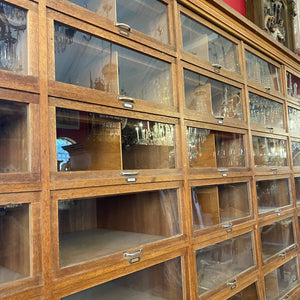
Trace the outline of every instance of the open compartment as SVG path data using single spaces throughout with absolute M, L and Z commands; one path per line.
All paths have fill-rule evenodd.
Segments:
M 57 108 L 56 113 L 57 155 L 57 171 L 61 172 L 66 171 L 110 170 L 155 169 L 168 169 L 175 168 L 175 126 L 171 124 L 111 116 L 88 112 Z
M 190 110 L 194 110 L 202 114 L 209 114 L 220 123 L 222 123 L 224 119 L 233 120 L 243 120 L 242 95 L 241 88 L 236 87 L 220 81 L 215 80 L 200 74 L 184 69 L 185 107 Z
M 54 22 L 55 56 L 55 80 L 62 82 L 123 95 L 127 97 L 131 97 L 168 105 L 173 105 L 170 72 L 170 63 L 155 58 L 124 47 L 120 46 L 65 25 L 58 22 Z
M 201 295 L 220 286 L 241 273 L 254 266 L 252 236 L 251 232 L 244 234 L 204 248 L 200 249 L 196 251 L 197 276 L 198 286 L 198 294 Z
M 108 196 L 99 196 L 75 199 L 64 199 L 58 200 L 59 247 L 59 257 L 60 267 L 66 267 L 75 264 L 98 258 L 165 239 L 180 234 L 178 208 L 178 189 L 167 189 L 165 190 L 160 190 Z
M 181 11 L 180 17 L 181 23 L 182 39 L 183 49 L 197 56 L 206 61 L 208 61 L 212 64 L 217 64 L 219 69 L 221 67 L 233 72 L 240 73 L 240 69 L 238 53 L 238 45 L 221 34 L 213 30 L 211 24 L 203 24 L 187 15 Z
M 30 171 L 30 152 L 29 141 L 30 137 L 29 132 L 29 105 L 26 103 L 16 102 L 12 101 L 0 100 L 0 173 L 24 173 Z
M 210 186 L 195 186 L 191 187 L 194 230 L 197 230 L 211 226 L 238 219 L 244 218 L 250 215 L 250 207 L 249 186 L 247 182 L 239 183 L 222 184 Z
M 244 134 L 236 133 L 222 132 L 209 129 L 205 129 L 192 127 L 187 127 L 187 134 L 189 162 L 189 168 L 209 168 L 246 167 Z
M 289 179 L 285 178 L 282 179 L 264 180 L 256 182 L 257 199 L 258 205 L 258 212 L 261 213 L 280 208 L 291 204 L 290 192 L 289 183 Z
M 26 203 L 22 204 L 14 204 L 0 205 L 0 285 L 25 278 L 31 276 L 31 262 L 30 247 L 31 243 L 30 232 L 30 222 L 29 218 L 30 214 L 30 204 Z
M 102 284 L 77 293 L 60 299 L 65 300 L 82 300 L 80 299 L 93 300 L 139 300 L 143 299 L 152 300 L 183 300 L 183 293 L 181 267 L 181 258 L 179 257 L 162 263 L 155 265 L 125 276 Z
M 262 256 L 264 261 L 287 248 L 293 245 L 295 242 L 293 218 L 288 218 L 260 227 L 260 233 L 262 249 Z
M 280 299 L 287 293 L 295 287 L 298 283 L 298 263 L 296 258 L 293 258 L 273 271 L 268 274 L 264 277 L 265 283 L 266 300 L 273 300 Z

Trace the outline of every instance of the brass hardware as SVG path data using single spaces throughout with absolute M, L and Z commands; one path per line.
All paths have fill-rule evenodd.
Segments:
M 115 22 L 114 25 L 119 28 L 119 33 L 127 37 L 129 37 L 131 30 L 131 29 L 130 25 L 129 25 L 125 23 L 123 23 Z

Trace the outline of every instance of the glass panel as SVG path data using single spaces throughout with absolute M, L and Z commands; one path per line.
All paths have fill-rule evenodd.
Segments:
M 252 138 L 253 143 L 253 147 L 254 161 L 256 167 L 263 166 L 287 166 L 287 156 L 286 141 L 278 139 L 254 136 Z
M 0 173 L 20 173 L 29 171 L 29 163 L 30 159 L 29 154 L 29 146 L 28 119 L 27 121 L 28 113 L 28 104 L 2 100 L 0 100 Z
M 283 113 L 282 104 L 276 102 L 252 93 L 249 93 L 249 98 L 250 114 L 251 122 L 254 123 L 270 127 L 284 128 L 283 125 Z
M 66 200 L 59 200 L 58 205 L 59 227 L 59 250 L 60 266 L 64 267 L 115 253 L 146 244 L 155 242 L 176 235 L 180 233 L 178 212 L 177 193 L 176 189 L 154 191 L 130 194 Z
M 257 193 L 258 209 L 259 213 L 261 213 L 272 210 L 276 208 L 288 205 L 291 203 L 290 197 L 289 186 L 289 179 L 276 179 L 278 180 L 273 180 L 257 181 L 256 184 Z
M 190 71 L 184 70 L 185 103 L 186 104 L 186 108 L 198 111 L 204 113 L 212 114 L 216 117 L 237 119 L 242 120 L 243 116 L 241 104 L 241 89 L 235 87 Z
M 201 58 L 214 64 L 219 64 L 224 68 L 228 70 L 233 72 L 240 73 L 240 69 L 238 56 L 237 45 L 231 41 L 209 28 L 189 17 L 182 13 L 181 14 L 181 27 L 182 33 L 183 49 Z
M 230 300 L 259 300 L 258 296 L 256 283 L 254 283 L 249 286 L 245 288 L 244 289 L 233 296 L 227 299 Z
M 196 251 L 197 274 L 198 286 L 198 291 L 199 295 L 216 288 L 230 279 L 254 265 L 252 245 L 251 233 L 246 233 L 246 234 L 227 240 L 205 248 Z
M 225 222 L 245 217 L 250 215 L 249 201 L 248 184 L 246 183 L 234 183 L 230 184 L 226 184 L 210 186 L 192 187 L 192 202 L 193 210 L 194 230 L 200 229 Z
M 296 166 L 300 166 L 300 142 L 292 141 L 291 144 L 292 151 L 293 165 Z
M 65 26 L 55 22 L 55 76 L 57 81 L 124 95 L 149 101 L 159 103 L 170 105 L 172 104 L 170 77 L 170 64 L 143 54 L 125 48 Z
M 23 74 L 28 74 L 27 41 L 27 12 L 26 10 L 8 3 L 6 1 L 0 0 L 1 27 L 0 36 L 0 69 L 11 71 Z
M 57 108 L 56 114 L 57 138 L 58 142 L 62 140 L 67 144 L 58 148 L 57 157 L 58 171 L 76 171 L 99 170 L 146 169 L 150 169 L 175 168 L 174 125 L 162 123 L 102 115 L 96 113 Z M 64 152 L 60 151 L 62 148 Z
M 289 126 L 289 130 L 295 132 L 299 132 L 300 130 L 300 121 L 299 123 L 300 115 L 300 111 L 294 108 L 290 107 L 288 107 L 288 116 Z
M 167 5 L 155 0 L 133 0 L 129 1 L 123 0 L 69 0 L 69 1 L 95 12 L 102 16 L 128 25 L 132 28 L 148 35 L 162 42 L 167 43 L 169 42 L 168 30 Z
M 296 201 L 299 202 L 300 202 L 300 177 L 295 177 L 294 180 L 295 178 L 295 182 L 296 196 Z
M 280 82 L 279 68 L 246 50 L 245 53 L 246 62 L 247 76 L 249 79 L 257 82 L 261 84 L 266 88 L 269 88 L 277 91 L 281 91 Z
M 265 280 L 266 300 L 276 300 L 280 298 L 297 285 L 298 278 L 297 269 L 297 264 L 296 257 L 273 271 L 265 276 Z
M 286 72 L 287 78 L 287 85 L 288 95 L 296 98 L 300 99 L 300 78 L 299 78 L 288 72 Z
M 183 299 L 181 267 L 181 263 L 180 258 L 176 258 L 169 261 L 164 262 L 142 270 L 111 281 L 66 297 L 61 300 L 121 300 L 179 300 Z
M 265 260 L 281 251 L 295 243 L 294 242 L 293 222 L 292 218 L 288 218 L 262 227 L 260 229 L 262 248 L 262 252 L 263 260 Z
M 240 134 L 214 131 L 213 130 L 188 127 L 187 131 L 189 163 L 189 168 L 226 167 L 245 167 L 245 162 L 244 135 Z
M 9 204 L 0 206 L 0 284 L 2 284 L 24 278 L 30 276 L 30 268 L 31 270 L 30 262 L 31 258 L 30 251 L 29 220 L 29 204 Z

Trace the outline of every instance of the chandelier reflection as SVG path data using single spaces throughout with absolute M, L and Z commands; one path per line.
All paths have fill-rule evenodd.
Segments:
M 20 72 L 25 71 L 26 63 L 24 59 L 26 51 L 26 33 L 26 25 L 27 11 L 21 8 L 0 1 L 0 69 L 11 71 Z

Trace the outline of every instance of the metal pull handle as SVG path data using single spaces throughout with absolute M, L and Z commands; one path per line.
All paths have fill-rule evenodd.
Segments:
M 232 232 L 232 223 L 228 223 L 230 224 L 226 224 L 221 227 L 223 228 L 227 231 L 225 232 L 228 233 Z
M 265 90 L 269 92 L 271 89 L 270 87 L 265 87 Z
M 141 260 L 140 256 L 142 252 L 142 249 L 139 249 L 137 252 L 133 253 L 124 253 L 123 256 L 124 258 L 128 258 L 129 259 L 129 263 L 132 264 L 139 262 Z
M 135 99 L 134 99 L 130 97 L 122 96 L 120 96 L 119 95 L 118 100 L 128 102 L 135 103 Z
M 274 128 L 272 127 L 267 127 L 267 129 L 269 129 L 272 133 L 274 130 Z
M 219 170 L 217 171 L 222 173 L 222 177 L 227 177 L 228 175 L 227 171 L 228 173 L 228 169 L 217 169 Z
M 140 173 L 138 171 L 135 171 L 131 172 L 121 172 L 120 175 L 123 176 L 130 176 L 137 175 Z
M 276 211 L 275 209 L 275 213 L 279 216 L 281 215 L 281 209 L 277 209 Z
M 235 289 L 237 285 L 237 281 L 236 278 L 233 282 L 229 282 L 228 281 L 227 286 L 230 287 L 231 290 Z
M 125 23 L 123 23 L 115 22 L 114 25 L 119 28 L 124 29 L 130 32 L 131 32 L 131 26 Z
M 218 73 L 220 73 L 220 69 L 223 67 L 221 65 L 216 63 L 217 64 L 212 64 L 212 68 L 213 67 L 215 72 Z
M 280 257 L 282 258 L 280 259 L 284 259 L 285 258 L 287 253 L 285 252 L 282 253 L 280 253 L 279 256 Z
M 217 119 L 219 124 L 223 124 L 224 116 L 215 116 L 216 120 Z
M 279 168 L 271 168 L 271 170 L 275 175 L 277 173 L 278 169 Z

